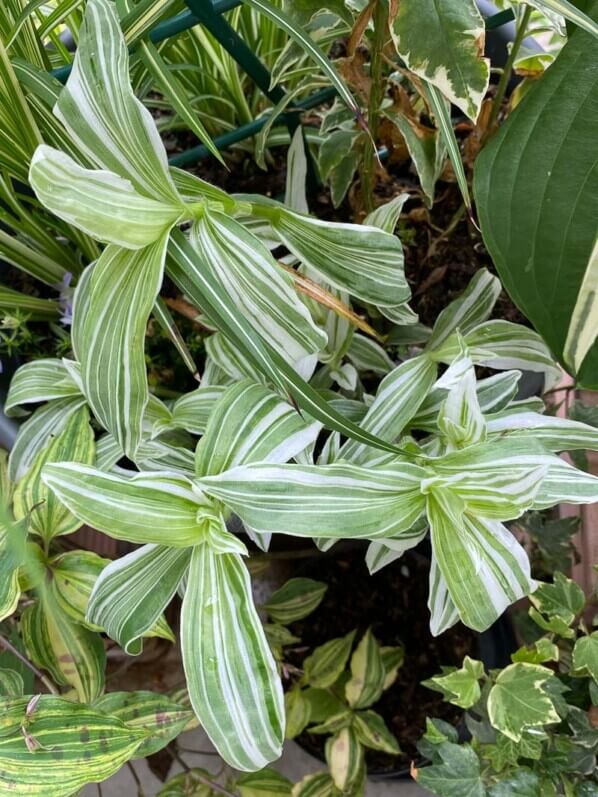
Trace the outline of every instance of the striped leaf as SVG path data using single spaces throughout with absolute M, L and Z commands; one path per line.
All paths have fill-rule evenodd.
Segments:
M 424 510 L 424 498 L 420 492 L 420 483 L 426 472 L 418 466 L 401 461 L 384 466 L 364 468 L 347 464 L 318 466 L 254 464 L 235 468 L 220 475 L 197 479 L 198 485 L 209 494 L 221 500 L 254 529 L 262 533 L 278 533 L 304 537 L 341 538 L 370 538 L 390 536 L 408 531 Z
M 369 710 L 356 713 L 354 717 L 353 725 L 358 741 L 365 747 L 392 755 L 398 755 L 401 751 L 399 746 L 395 738 L 386 725 L 385 721 L 380 715 L 373 711 Z
M 365 778 L 364 749 L 352 727 L 345 727 L 326 742 L 325 752 L 329 770 L 335 786 L 343 793 L 356 794 L 362 793 L 363 788 L 362 783 Z
M 464 358 L 469 365 L 464 375 L 459 381 L 449 392 L 441 407 L 438 418 L 438 426 L 448 443 L 451 449 L 457 449 L 483 442 L 486 438 L 486 424 L 477 399 L 475 370 L 469 358 L 466 354 Z
M 263 606 L 271 619 L 278 623 L 286 625 L 304 618 L 316 609 L 320 604 L 327 590 L 327 585 L 309 578 L 292 578 L 272 594 Z
M 581 283 L 571 318 L 563 351 L 565 362 L 570 365 L 575 373 L 580 370 L 587 355 L 591 349 L 596 339 L 596 321 L 598 317 L 598 240 L 591 254 L 585 274 Z
M 292 783 L 285 776 L 273 769 L 267 768 L 259 772 L 246 774 L 237 779 L 236 784 L 242 797 L 291 797 Z
M 3 700 L 1 705 L 0 736 L 0 789 L 6 794 L 19 793 L 37 797 L 70 797 L 88 783 L 105 780 L 130 759 L 146 736 L 144 731 L 130 728 L 117 718 L 78 703 L 48 695 L 41 695 L 33 711 L 28 711 L 30 697 Z
M 0 505 L 0 622 L 13 614 L 17 607 L 21 592 L 19 581 L 19 569 L 25 558 L 26 528 L 21 524 L 13 523 L 4 504 L 4 496 Z
M 441 629 L 447 627 L 446 612 L 451 613 L 451 605 L 445 601 L 450 596 L 464 624 L 480 632 L 489 627 L 512 603 L 530 593 L 535 586 L 530 576 L 530 564 L 526 553 L 508 530 L 499 522 L 478 517 L 464 512 L 464 504 L 458 497 L 445 490 L 435 490 L 428 498 L 427 512 L 431 530 L 433 556 L 445 581 L 447 594 L 443 601 L 442 590 L 431 599 L 437 626 Z M 435 594 L 439 592 L 439 584 L 435 584 Z M 445 610 L 438 610 L 445 605 Z
M 137 251 L 129 251 L 111 244 L 106 248 L 93 268 L 89 285 L 89 306 L 82 323 L 83 346 L 78 346 L 85 395 L 97 419 L 117 439 L 126 455 L 133 460 L 142 437 L 143 414 L 148 400 L 147 375 L 144 354 L 144 342 L 147 321 L 154 305 L 161 284 L 168 237 L 167 232 L 153 244 Z M 77 305 L 74 312 L 82 312 Z
M 59 308 L 58 303 L 52 300 L 40 298 L 16 291 L 2 285 L 0 287 L 0 310 L 14 313 L 17 309 L 25 312 L 30 319 L 34 321 L 43 320 L 47 321 L 56 320 L 59 315 Z
M 275 664 L 253 603 L 249 575 L 239 556 L 235 554 L 216 554 L 208 544 L 194 547 L 183 603 L 181 622 L 181 638 L 184 666 L 190 698 L 197 717 L 221 756 L 233 767 L 246 771 L 258 770 L 280 756 L 284 735 L 284 709 L 282 689 Z
M 350 655 L 355 635 L 354 631 L 341 638 L 330 640 L 317 648 L 304 660 L 304 676 L 307 683 L 312 687 L 320 689 L 326 689 L 332 686 L 338 679 L 344 670 Z
M 292 797 L 332 797 L 335 791 L 335 785 L 328 771 L 307 775 L 293 787 L 292 793 Z
M 23 640 L 32 661 L 39 667 L 48 671 L 55 682 L 70 687 L 75 690 L 78 700 L 83 703 L 92 702 L 102 693 L 104 686 L 105 655 L 103 642 L 97 634 L 73 621 L 57 605 L 50 593 L 45 592 L 39 601 L 25 609 L 21 617 L 21 629 Z
M 49 445 L 39 452 L 30 468 L 18 484 L 13 499 L 13 509 L 17 520 L 27 518 L 29 530 L 41 536 L 46 544 L 56 536 L 73 533 L 81 524 L 42 481 L 41 474 L 44 467 L 49 463 L 64 462 L 91 464 L 95 456 L 94 434 L 89 422 L 89 414 L 86 407 L 82 407 L 70 416 L 62 432 L 51 440 Z
M 397 237 L 372 226 L 326 222 L 313 217 L 297 213 L 275 203 L 256 197 L 253 203 L 253 212 L 268 219 L 276 233 L 291 252 L 304 264 L 317 272 L 328 282 L 340 290 L 345 290 L 361 300 L 383 306 L 393 306 L 409 300 L 410 290 L 404 275 L 402 246 Z
M 567 0 L 525 0 L 525 2 L 543 12 L 553 13 L 563 17 L 579 27 L 598 38 L 598 24 L 591 18 L 582 12 L 574 3 Z
M 386 671 L 383 663 L 380 646 L 369 628 L 360 641 L 351 658 L 350 664 L 351 676 L 345 685 L 345 695 L 348 703 L 354 709 L 360 709 L 365 708 L 377 702 L 383 692 L 386 675 Z
M 23 365 L 17 370 L 12 378 L 4 407 L 5 414 L 12 415 L 11 410 L 29 403 L 38 403 L 61 398 L 80 395 L 80 391 L 61 360 L 53 358 L 46 358 L 32 361 Z
M 598 501 L 598 477 L 577 469 L 568 464 L 562 459 L 552 455 L 549 459 L 549 465 L 541 486 L 535 497 L 533 504 L 533 509 L 545 509 L 561 503 L 582 504 L 590 504 Z
M 206 210 L 200 220 L 193 225 L 190 238 L 191 245 L 202 253 L 204 261 L 226 290 L 234 304 L 262 337 L 292 364 L 324 347 L 326 342 L 325 336 L 314 324 L 305 305 L 299 300 L 294 289 L 292 279 L 278 267 L 268 251 L 260 241 L 235 220 L 219 212 Z
M 55 113 L 81 149 L 93 163 L 130 181 L 138 193 L 169 205 L 178 204 L 180 200 L 169 173 L 166 153 L 151 114 L 134 95 L 129 78 L 129 57 L 115 7 L 109 0 L 89 0 L 86 6 L 85 20 L 79 32 L 79 44 L 71 73 L 55 108 Z
M 100 627 L 130 655 L 138 655 L 142 649 L 142 637 L 152 629 L 176 592 L 186 572 L 189 561 L 189 551 L 184 548 L 176 548 L 153 544 L 144 546 L 109 564 L 103 571 L 95 583 L 87 610 L 87 622 Z
M 162 749 L 182 732 L 193 719 L 193 714 L 189 709 L 165 695 L 149 691 L 118 691 L 105 694 L 93 703 L 94 709 L 121 720 L 128 728 L 145 732 L 146 736 L 135 752 L 134 759 L 145 758 Z
M 429 577 L 429 588 L 428 607 L 430 614 L 430 630 L 433 636 L 438 636 L 451 627 L 459 620 L 459 613 L 457 608 L 450 595 L 447 583 L 438 564 L 437 558 L 432 557 L 431 561 Z
M 176 0 L 140 0 L 133 8 L 122 20 L 122 28 L 127 43 L 131 44 L 151 30 L 162 17 L 169 15 L 171 11 L 176 4 Z
M 399 54 L 410 70 L 439 89 L 445 97 L 459 108 L 474 122 L 477 118 L 488 86 L 490 73 L 489 62 L 484 56 L 485 29 L 483 19 L 474 0 L 401 0 L 392 27 L 393 38 Z
M 68 270 L 65 266 L 46 254 L 41 252 L 4 230 L 0 230 L 0 254 L 4 260 L 35 278 L 53 287 L 63 279 Z
M 245 380 L 229 388 L 219 401 L 210 417 L 205 434 L 198 445 L 196 453 L 196 471 L 199 476 L 215 475 L 239 465 L 257 462 L 284 463 L 315 441 L 321 424 L 306 423 L 291 405 L 263 386 Z
M 226 388 L 220 385 L 201 385 L 200 387 L 176 400 L 172 408 L 172 422 L 176 427 L 184 429 L 193 434 L 202 435 L 205 431 L 210 415 L 221 398 Z
M 93 468 L 66 463 L 46 465 L 42 475 L 43 481 L 80 520 L 114 538 L 142 544 L 153 543 L 160 545 L 166 542 L 173 547 L 186 547 L 200 541 L 203 533 L 196 520 L 199 506 L 186 478 L 172 474 L 137 474 L 126 478 L 102 472 Z
M 59 435 L 65 427 L 71 416 L 85 404 L 85 399 L 81 396 L 74 396 L 52 401 L 36 409 L 30 418 L 21 425 L 16 440 L 9 457 L 9 475 L 12 482 L 18 482 L 32 465 L 39 451 L 47 445 L 51 435 Z
M 0 698 L 17 698 L 23 696 L 25 687 L 22 676 L 17 671 L 3 667 L 0 671 Z
M 402 363 L 381 381 L 374 401 L 360 425 L 371 434 L 386 440 L 392 441 L 398 438 L 416 412 L 435 382 L 437 373 L 436 364 L 424 357 L 416 357 Z M 377 454 L 372 449 L 354 440 L 348 440 L 341 449 L 339 457 L 358 464 L 363 464 Z
M 598 429 L 587 424 L 555 416 L 545 415 L 536 412 L 522 411 L 515 407 L 493 417 L 487 418 L 486 423 L 488 434 L 492 435 L 513 437 L 519 439 L 531 439 L 539 442 L 550 451 L 558 452 L 582 449 L 598 450 Z
M 86 621 L 86 614 L 89 600 L 93 587 L 109 560 L 105 559 L 90 551 L 76 550 L 60 554 L 52 558 L 48 563 L 48 568 L 51 575 L 49 588 L 58 608 L 76 622 L 82 625 L 89 625 Z M 90 627 L 94 630 L 100 630 L 100 626 Z
M 36 149 L 31 164 L 29 176 L 30 183 L 42 204 L 60 218 L 102 242 L 116 244 L 129 249 L 143 248 L 163 235 L 173 224 L 182 219 L 186 212 L 182 201 L 172 200 L 168 203 L 139 193 L 130 181 L 111 171 L 83 168 L 64 152 L 42 145 Z

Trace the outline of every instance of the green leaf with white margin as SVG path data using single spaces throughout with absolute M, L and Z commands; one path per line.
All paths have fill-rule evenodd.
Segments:
M 366 225 L 376 227 L 390 234 L 394 233 L 399 220 L 400 214 L 406 201 L 410 199 L 409 193 L 401 193 L 392 199 L 376 208 L 365 217 L 364 222 Z
M 575 372 L 579 372 L 597 337 L 596 322 L 598 315 L 598 240 L 591 254 L 585 274 L 583 278 L 572 314 L 563 351 L 564 360 Z
M 419 785 L 435 794 L 446 797 L 486 797 L 486 790 L 483 783 L 480 771 L 480 761 L 475 751 L 469 745 L 460 745 L 449 742 L 444 742 L 436 746 L 437 762 L 432 765 L 419 768 L 415 771 L 415 779 Z
M 142 424 L 144 412 L 149 398 L 144 348 L 146 325 L 161 286 L 168 236 L 166 232 L 155 243 L 133 252 L 109 244 L 93 267 L 89 288 L 89 306 L 83 322 L 83 345 L 79 353 L 85 395 L 97 419 L 117 439 L 126 455 L 133 460 L 142 437 Z
M 344 670 L 350 655 L 355 635 L 355 630 L 343 637 L 331 640 L 316 648 L 312 654 L 304 660 L 304 677 L 309 686 L 321 689 L 326 689 L 332 686 L 338 679 Z
M 480 632 L 489 627 L 503 612 L 508 606 L 531 592 L 535 586 L 530 577 L 530 564 L 526 553 L 511 533 L 499 522 L 465 514 L 463 503 L 454 495 L 445 490 L 433 492 L 428 498 L 427 512 L 431 530 L 433 556 L 445 581 L 448 594 L 455 605 L 464 624 Z M 450 610 L 450 603 L 443 603 Z
M 345 696 L 349 705 L 355 709 L 365 708 L 377 702 L 383 691 L 386 673 L 382 658 L 380 646 L 369 628 L 360 641 L 351 658 L 350 665 L 351 677 L 345 685 Z
M 326 742 L 326 759 L 331 776 L 337 789 L 344 793 L 359 794 L 363 791 L 361 784 L 365 777 L 364 749 L 352 727 L 345 727 Z
M 583 590 L 576 582 L 557 571 L 554 575 L 554 583 L 540 583 L 531 598 L 532 603 L 536 609 L 549 617 L 557 617 L 563 620 L 567 625 L 571 625 L 576 617 L 582 612 L 585 604 L 585 596 Z
M 283 243 L 303 264 L 319 273 L 322 277 L 339 290 L 345 290 L 364 301 L 383 306 L 393 306 L 409 300 L 410 290 L 404 275 L 402 246 L 398 238 L 376 227 L 352 224 L 325 222 L 313 217 L 291 211 L 280 204 L 263 197 L 241 195 L 243 199 L 251 201 L 253 215 L 267 219 Z
M 427 343 L 426 349 L 430 351 L 438 349 L 452 334 L 458 330 L 464 335 L 489 318 L 493 308 L 501 292 L 501 286 L 499 280 L 486 269 L 481 269 L 472 278 L 464 292 L 443 309 L 438 316 L 434 325 L 432 333 Z
M 44 482 L 80 520 L 114 538 L 140 544 L 151 543 L 181 548 L 196 544 L 202 540 L 203 532 L 197 521 L 200 499 L 192 492 L 190 482 L 183 476 L 170 473 L 142 473 L 126 477 L 105 473 L 93 468 L 66 463 L 46 465 L 42 475 Z
M 22 676 L 17 671 L 3 667 L 0 671 L 0 698 L 14 698 L 21 697 L 24 693 L 25 689 Z
M 43 205 L 60 218 L 101 242 L 115 244 L 130 249 L 143 248 L 158 238 L 173 225 L 188 215 L 182 201 L 169 204 L 140 194 L 129 181 L 112 172 L 81 167 L 69 155 L 42 144 L 35 152 L 30 166 L 29 181 Z
M 488 60 L 484 58 L 485 29 L 483 19 L 474 0 L 401 0 L 398 12 L 391 28 L 397 51 L 409 69 L 438 88 L 444 96 L 464 112 L 472 121 L 476 121 L 488 87 L 490 71 Z
M 266 383 L 267 379 L 255 366 L 253 362 L 221 332 L 216 332 L 205 339 L 204 344 L 207 356 L 212 363 L 228 376 L 231 382 L 236 382 L 249 378 L 254 382 Z
M 365 747 L 392 755 L 398 755 L 401 751 L 397 740 L 387 727 L 383 718 L 375 712 L 370 710 L 366 710 L 355 713 L 353 720 L 353 728 L 359 742 Z
M 249 575 L 239 555 L 215 552 L 208 543 L 194 547 L 187 580 L 181 618 L 181 640 L 185 673 L 191 702 L 197 717 L 221 756 L 233 767 L 246 771 L 257 771 L 280 756 L 284 737 L 284 708 L 282 688 L 276 666 L 253 602 Z
M 117 691 L 105 694 L 93 703 L 94 708 L 120 720 L 129 728 L 144 731 L 147 737 L 135 751 L 134 759 L 144 758 L 160 750 L 181 733 L 194 718 L 193 711 L 165 695 L 149 691 Z
M 438 147 L 443 145 L 436 130 L 426 127 L 411 119 L 404 113 L 386 109 L 383 116 L 398 129 L 407 147 L 408 152 L 419 179 L 427 207 L 432 207 L 434 200 L 435 185 L 444 164 L 438 157 Z
M 418 409 L 436 380 L 437 370 L 436 365 L 425 357 L 415 357 L 400 364 L 384 378 L 380 384 L 374 401 L 360 425 L 364 429 L 370 433 L 388 441 L 397 439 Z M 363 464 L 379 454 L 362 443 L 349 439 L 341 448 L 339 458 L 358 464 Z
M 103 569 L 108 565 L 109 561 L 90 551 L 76 550 L 60 554 L 51 558 L 48 563 L 48 569 L 51 576 L 49 588 L 58 607 L 74 621 L 83 625 L 88 625 L 86 618 L 87 607 L 92 590 Z M 90 626 L 94 630 L 101 630 L 96 626 Z
M 313 322 L 307 309 L 296 294 L 291 277 L 280 269 L 262 242 L 235 220 L 219 212 L 206 210 L 200 219 L 192 227 L 190 241 L 192 246 L 203 253 L 205 261 L 216 274 L 219 281 L 226 289 L 233 302 L 262 337 L 292 364 L 325 347 L 326 338 Z
M 80 391 L 61 360 L 54 358 L 46 358 L 26 363 L 17 370 L 12 378 L 4 407 L 4 411 L 8 416 L 17 415 L 13 410 L 26 404 L 44 402 L 54 399 L 80 395 Z
M 102 629 L 130 655 L 138 655 L 142 649 L 142 638 L 152 629 L 175 594 L 188 568 L 190 550 L 153 544 L 144 546 L 112 562 L 104 569 L 95 583 L 89 601 L 86 618 L 87 622 Z M 168 517 L 169 510 L 166 504 L 164 517 Z
M 103 781 L 121 768 L 133 755 L 146 736 L 145 732 L 127 727 L 121 720 L 79 703 L 49 695 L 42 695 L 32 708 L 30 697 L 1 700 L 0 741 L 0 790 L 7 794 L 18 792 L 34 797 L 70 797 L 88 783 Z M 26 728 L 28 745 L 23 733 L 22 727 Z
M 31 467 L 39 451 L 47 445 L 51 436 L 61 434 L 71 416 L 86 404 L 85 398 L 79 395 L 51 401 L 37 408 L 28 420 L 21 425 L 14 445 L 9 456 L 9 475 L 12 482 L 17 483 Z
M 291 797 L 292 783 L 284 775 L 270 768 L 266 768 L 259 772 L 246 774 L 237 779 L 236 786 L 242 797 Z
M 394 368 L 394 363 L 381 345 L 377 343 L 372 339 L 358 333 L 352 334 L 350 345 L 346 355 L 359 372 L 370 371 L 377 375 L 384 376 Z
M 128 52 L 115 7 L 109 0 L 91 0 L 87 3 L 84 22 L 79 32 L 77 51 L 70 76 L 59 97 L 54 113 L 60 119 L 83 152 L 98 166 L 129 180 L 140 195 L 171 205 L 180 203 L 180 198 L 169 173 L 166 152 L 151 114 L 135 96 L 130 84 Z
M 545 684 L 555 676 L 552 671 L 542 666 L 526 663 L 516 663 L 510 665 L 500 672 L 494 685 L 489 692 L 487 705 L 489 718 L 493 727 L 515 742 L 520 741 L 525 730 L 540 727 L 561 721 Z
M 553 455 L 547 455 L 550 463 L 545 477 L 538 492 L 535 497 L 532 508 L 537 509 L 546 509 L 561 503 L 582 504 L 590 504 L 598 501 L 598 477 L 577 469 L 567 463 L 560 457 Z
M 573 665 L 575 670 L 583 672 L 591 676 L 596 683 L 598 683 L 598 630 L 589 635 L 580 637 L 576 642 L 573 651 Z
M 469 656 L 465 656 L 462 667 L 442 676 L 435 676 L 423 684 L 442 693 L 445 700 L 464 709 L 470 708 L 476 704 L 481 697 L 480 680 L 484 675 L 484 666 L 481 661 L 473 660 Z
M 319 606 L 328 588 L 326 584 L 309 578 L 292 578 L 272 594 L 262 608 L 266 611 L 271 619 L 278 623 L 288 625 L 307 616 Z
M 39 667 L 48 671 L 56 683 L 71 687 L 75 690 L 78 700 L 83 703 L 93 702 L 102 692 L 104 687 L 105 655 L 104 647 L 101 637 L 96 633 L 76 623 L 60 609 L 49 592 L 45 592 L 38 601 L 24 611 L 21 617 L 21 629 L 23 640 L 32 661 Z
M 420 492 L 420 484 L 426 472 L 417 465 L 404 462 L 393 462 L 385 466 L 367 468 L 345 464 L 318 466 L 254 464 L 235 468 L 216 476 L 204 477 L 196 481 L 199 487 L 223 502 L 252 528 L 262 533 L 279 533 L 302 537 L 343 538 L 367 538 L 386 537 L 409 531 L 424 509 L 425 498 Z
M 459 449 L 485 441 L 486 437 L 486 424 L 477 399 L 475 369 L 466 353 L 463 358 L 469 365 L 463 376 L 454 387 L 450 389 L 446 398 L 442 404 L 438 417 L 438 427 L 446 439 L 449 445 L 449 450 Z
M 292 739 L 299 735 L 307 726 L 311 720 L 311 705 L 304 695 L 301 687 L 294 687 L 285 693 L 285 712 L 286 720 L 285 739 Z
M 495 418 L 491 417 L 486 418 L 487 435 L 506 436 L 510 438 L 524 439 L 528 438 L 538 441 L 549 451 L 558 452 L 583 449 L 598 450 L 598 429 L 582 422 L 567 419 L 533 412 L 522 412 L 516 407 L 502 413 Z
M 292 136 L 291 143 L 287 152 L 287 168 L 284 204 L 292 209 L 302 213 L 308 213 L 309 211 L 306 195 L 307 161 L 305 149 L 306 145 L 304 140 L 303 127 L 299 125 Z
M 210 417 L 205 433 L 197 447 L 196 454 L 196 472 L 200 477 L 215 475 L 239 465 L 256 462 L 281 463 L 286 462 L 315 441 L 321 426 L 316 423 L 306 423 L 295 409 L 266 387 L 244 380 L 229 388 L 219 401 Z
M 330 774 L 326 771 L 307 775 L 300 780 L 292 789 L 292 797 L 332 797 L 335 791 L 335 787 Z
M 428 607 L 430 615 L 430 631 L 433 636 L 438 636 L 446 630 L 454 625 L 459 619 L 459 612 L 449 592 L 448 586 L 436 559 L 432 557 L 429 576 L 429 588 Z
M 89 422 L 89 413 L 86 407 L 82 407 L 70 416 L 62 432 L 53 439 L 48 446 L 40 451 L 30 468 L 18 484 L 13 497 L 13 509 L 17 520 L 27 518 L 29 530 L 41 536 L 46 543 L 56 536 L 73 533 L 82 524 L 68 510 L 43 482 L 41 475 L 43 469 L 48 463 L 65 462 L 80 463 L 87 466 L 94 461 L 95 455 L 94 434 Z

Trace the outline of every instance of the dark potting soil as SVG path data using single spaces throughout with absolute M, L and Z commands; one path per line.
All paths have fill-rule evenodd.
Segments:
M 381 645 L 404 645 L 405 658 L 396 681 L 372 708 L 382 716 L 400 744 L 403 754 L 397 757 L 367 750 L 366 760 L 370 774 L 408 769 L 411 760 L 419 759 L 415 744 L 425 730 L 426 717 L 438 717 L 456 725 L 463 713 L 457 708 L 443 702 L 440 694 L 421 686 L 421 681 L 440 673 L 442 665 L 460 666 L 465 655 L 477 656 L 476 635 L 460 623 L 438 637 L 432 637 L 429 628 L 429 613 L 427 608 L 429 560 L 417 551 L 407 552 L 401 559 L 370 577 L 364 561 L 364 551 L 358 550 L 339 555 L 314 558 L 304 568 L 301 574 L 324 582 L 329 586 L 325 598 L 316 611 L 303 620 L 292 625 L 290 630 L 301 639 L 301 649 L 287 657 L 292 664 L 301 669 L 304 660 L 317 646 L 357 629 L 356 642 L 369 627 Z M 297 740 L 307 751 L 320 758 L 324 757 L 325 736 L 304 732 Z

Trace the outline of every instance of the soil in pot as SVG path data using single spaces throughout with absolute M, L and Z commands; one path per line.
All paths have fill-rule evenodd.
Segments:
M 407 770 L 411 761 L 419 758 L 415 744 L 425 730 L 426 717 L 439 717 L 457 726 L 462 714 L 459 709 L 443 702 L 440 694 L 421 686 L 421 681 L 439 673 L 442 665 L 460 666 L 465 655 L 476 657 L 478 653 L 477 635 L 460 623 L 439 637 L 432 637 L 429 628 L 429 613 L 427 608 L 429 559 L 416 550 L 405 553 L 404 557 L 370 577 L 361 551 L 352 551 L 342 555 L 316 558 L 310 561 L 302 574 L 327 583 L 328 590 L 319 608 L 305 619 L 290 626 L 292 633 L 301 638 L 302 649 L 288 655 L 288 660 L 300 669 L 305 658 L 317 646 L 357 628 L 357 640 L 369 627 L 382 645 L 404 645 L 405 661 L 393 686 L 386 691 L 373 709 L 383 716 L 389 728 L 399 741 L 403 754 L 397 757 L 367 750 L 366 757 L 369 774 L 382 774 Z M 309 752 L 323 760 L 326 737 L 304 732 L 296 741 Z

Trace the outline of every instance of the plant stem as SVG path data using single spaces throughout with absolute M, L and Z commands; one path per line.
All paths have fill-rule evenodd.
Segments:
M 383 97 L 383 89 L 382 70 L 384 61 L 383 53 L 388 27 L 388 8 L 382 0 L 378 0 L 373 17 L 374 27 L 374 32 L 371 49 L 370 66 L 370 89 L 368 107 L 368 125 L 370 133 L 370 141 L 366 142 L 361 169 L 361 182 L 362 196 L 366 211 L 371 212 L 374 208 L 374 187 L 375 165 L 377 157 L 376 148 L 376 141 L 378 133 L 380 107 Z
M 55 695 L 59 695 L 59 691 L 53 683 L 39 670 L 8 640 L 2 635 L 0 635 L 0 646 L 14 655 L 20 661 L 45 685 L 49 692 Z
M 208 778 L 201 775 L 196 771 L 192 770 L 173 746 L 169 745 L 165 748 L 179 764 L 185 772 L 190 773 L 193 778 L 214 790 L 227 797 L 237 797 L 237 795 L 231 792 L 216 782 Z
M 513 70 L 514 64 L 524 38 L 533 9 L 531 5 L 526 5 L 517 29 L 515 38 L 512 45 L 508 58 L 498 84 L 487 128 L 488 134 L 492 131 L 497 121 Z

